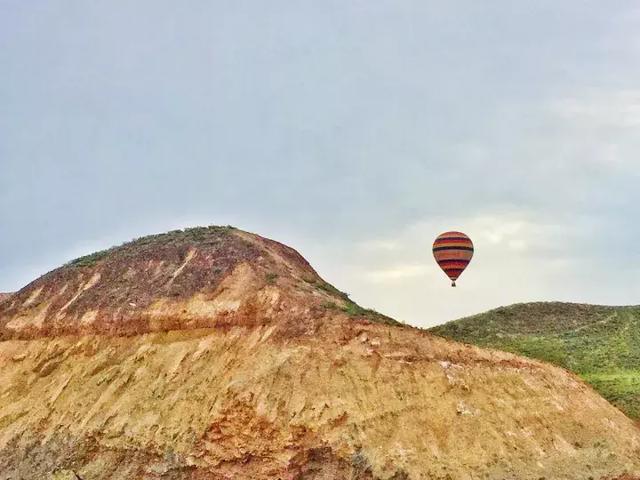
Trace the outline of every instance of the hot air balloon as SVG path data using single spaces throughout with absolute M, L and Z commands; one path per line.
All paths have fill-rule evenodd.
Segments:
M 441 268 L 452 281 L 452 287 L 456 287 L 456 281 L 470 262 L 473 256 L 474 249 L 473 244 L 469 237 L 461 232 L 453 231 L 449 231 L 439 235 L 435 240 L 433 246 L 433 254 L 436 261 Z

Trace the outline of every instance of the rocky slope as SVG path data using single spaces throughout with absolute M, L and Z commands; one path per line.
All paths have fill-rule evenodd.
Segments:
M 640 306 L 630 306 L 616 307 L 553 302 L 543 303 L 538 302 L 499 308 L 433 328 L 432 332 L 445 337 L 485 347 L 496 348 L 554 363 L 578 374 L 611 402 L 632 418 L 640 419 Z
M 585 479 L 640 478 L 640 430 L 578 378 L 557 367 L 509 354 L 456 343 L 397 323 L 377 313 L 362 309 L 321 279 L 302 257 L 286 246 L 235 229 L 209 227 L 142 239 L 115 249 L 78 260 L 40 278 L 0 304 L 0 479 L 328 479 Z

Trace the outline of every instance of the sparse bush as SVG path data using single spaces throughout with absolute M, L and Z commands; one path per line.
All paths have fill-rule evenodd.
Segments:
M 406 471 L 402 469 L 398 470 L 394 473 L 394 475 L 388 480 L 409 480 L 410 478 Z
M 266 280 L 267 284 L 271 285 L 275 284 L 278 277 L 278 274 L 270 272 L 266 274 Z
M 355 470 L 359 473 L 367 472 L 371 471 L 371 465 L 368 459 L 364 454 L 361 449 L 357 449 L 354 453 L 351 458 L 351 463 Z
M 114 249 L 108 249 L 100 251 L 80 257 L 68 263 L 68 265 L 80 267 L 86 267 L 93 266 L 106 257 Z
M 173 230 L 166 233 L 151 235 L 133 239 L 120 245 L 86 255 L 73 260 L 67 263 L 66 266 L 79 267 L 90 267 L 95 265 L 117 250 L 119 254 L 128 255 L 135 253 L 139 248 L 155 244 L 171 244 L 177 242 L 217 242 L 235 228 L 230 226 L 210 226 L 206 227 L 195 227 L 182 230 Z
M 322 305 L 323 308 L 334 310 L 338 310 L 339 309 L 338 305 L 334 302 L 324 302 Z

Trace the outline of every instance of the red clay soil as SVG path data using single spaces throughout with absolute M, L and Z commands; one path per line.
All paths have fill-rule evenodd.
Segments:
M 249 265 L 261 275 L 264 284 L 295 275 L 304 277 L 304 282 L 297 283 L 322 286 L 324 283 L 303 257 L 294 250 L 277 242 L 226 227 L 209 227 L 192 229 L 148 237 L 102 252 L 78 259 L 39 278 L 0 304 L 0 340 L 20 338 L 24 339 L 78 333 L 97 333 L 115 335 L 131 335 L 153 331 L 147 309 L 161 298 L 177 304 L 198 294 L 214 295 L 221 283 L 241 264 Z M 188 328 L 210 326 L 211 318 L 193 320 Z M 87 312 L 97 312 L 89 326 L 80 321 Z M 321 315 L 324 310 L 319 303 L 308 313 L 311 317 Z M 162 329 L 175 329 L 181 325 L 165 324 Z M 20 321 L 31 316 L 35 321 Z M 14 324 L 19 324 L 20 328 L 10 328 Z
M 297 251 L 280 243 L 228 227 L 210 227 L 190 229 L 142 238 L 115 248 L 77 259 L 40 277 L 0 304 L 0 340 L 15 339 L 29 339 L 62 335 L 95 333 L 119 336 L 128 336 L 149 332 L 231 325 L 251 325 L 268 323 L 271 319 L 262 314 L 262 305 L 255 305 L 265 298 L 254 298 L 258 291 L 271 284 L 278 290 L 278 304 L 274 307 L 280 319 L 287 310 L 295 310 L 297 320 L 292 328 L 299 328 L 301 315 L 311 323 L 342 309 L 355 317 L 364 317 L 378 321 L 396 323 L 387 317 L 358 307 L 343 294 L 324 281 Z M 199 295 L 205 300 L 215 298 L 229 287 L 223 283 L 241 266 L 250 269 L 254 284 L 243 278 L 252 291 L 243 292 L 240 306 L 212 316 L 209 312 L 184 315 L 173 310 L 163 317 L 154 306 L 159 304 L 180 305 Z M 304 312 L 299 312 L 300 301 L 304 301 Z M 91 322 L 84 321 L 89 314 Z

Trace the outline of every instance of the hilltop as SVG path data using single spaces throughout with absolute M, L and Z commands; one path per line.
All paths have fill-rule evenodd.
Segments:
M 335 310 L 357 317 L 365 317 L 376 321 L 395 323 L 392 319 L 358 306 L 344 294 L 320 278 L 307 261 L 294 250 L 280 243 L 229 227 L 214 227 L 193 228 L 144 237 L 113 248 L 79 258 L 39 278 L 12 296 L 0 309 L 0 339 L 28 339 L 73 334 L 100 333 L 110 335 L 133 335 L 151 332 L 230 325 L 262 325 L 278 319 L 280 323 L 295 315 L 290 334 Z
M 640 419 L 640 306 L 615 307 L 553 302 L 520 304 L 499 308 L 432 328 L 431 332 L 452 339 L 485 347 L 495 348 L 550 362 L 577 373 L 612 403 L 633 418 Z
M 640 432 L 633 422 L 573 375 L 557 367 L 508 353 L 457 343 L 405 325 L 354 304 L 346 295 L 323 280 L 300 254 L 283 244 L 232 228 L 210 227 L 152 236 L 75 260 L 37 279 L 0 304 L 0 479 L 166 480 L 287 479 L 417 480 L 422 479 L 640 479 Z

